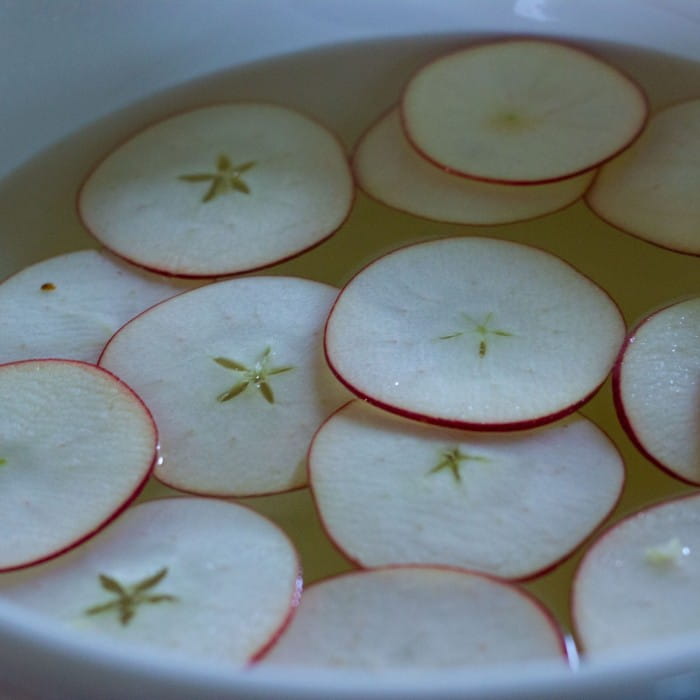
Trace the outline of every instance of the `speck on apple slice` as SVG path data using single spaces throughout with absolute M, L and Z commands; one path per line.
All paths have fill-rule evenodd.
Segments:
M 0 532 L 0 572 L 24 567 L 56 556 L 95 534 L 134 499 L 150 474 L 156 456 L 157 430 L 149 413 L 139 398 L 124 384 L 106 371 L 85 363 L 65 360 L 36 360 L 0 365 Z
M 511 185 L 483 182 L 456 176 L 437 167 L 418 154 L 406 139 L 402 129 L 398 110 L 394 109 L 385 115 L 368 130 L 356 146 L 353 157 L 353 168 L 359 185 L 367 194 L 388 205 L 415 215 L 434 220 L 454 223 L 491 225 L 533 218 L 564 208 L 581 197 L 593 178 L 594 171 L 557 182 L 530 186 Z
M 622 230 L 654 244 L 683 253 L 700 255 L 700 199 L 697 194 L 700 180 L 700 98 L 672 105 L 652 116 L 646 129 L 633 147 L 605 165 L 597 175 L 592 187 L 586 195 L 586 201 L 598 216 Z
M 438 58 L 419 70 L 406 86 L 402 100 L 402 118 L 408 138 L 423 156 L 450 172 L 482 180 L 525 184 L 552 181 L 572 176 L 594 168 L 626 148 L 641 132 L 647 116 L 647 101 L 639 87 L 613 66 L 586 52 L 554 41 L 526 38 L 480 43 Z
M 312 442 L 309 455 L 310 485 L 321 519 L 330 538 L 347 557 L 364 568 L 396 564 L 439 564 L 471 569 L 510 579 L 532 578 L 557 564 L 572 552 L 613 509 L 624 483 L 624 465 L 612 442 L 590 421 L 580 416 L 534 430 L 509 433 L 477 433 L 437 427 L 402 419 L 355 400 L 339 410 L 323 425 Z
M 318 123 L 294 110 L 268 103 L 239 102 L 209 106 L 175 115 L 143 129 L 108 155 L 88 177 L 79 194 L 79 212 L 88 230 L 109 249 L 137 264 L 156 271 L 186 277 L 217 276 L 252 270 L 298 255 L 331 235 L 345 220 L 353 200 L 353 182 L 345 154 L 337 138 Z
M 263 660 L 263 664 L 357 668 L 380 670 L 396 668 L 426 669 L 430 668 L 475 667 L 549 660 L 565 661 L 564 640 L 552 618 L 538 602 L 516 586 L 489 577 L 455 569 L 431 567 L 392 567 L 371 571 L 351 572 L 313 584 L 307 588 L 293 620 Z
M 331 286 L 301 278 L 262 276 L 228 280 L 185 293 L 151 308 L 123 327 L 108 343 L 99 364 L 114 372 L 138 391 L 155 416 L 159 429 L 162 460 L 155 468 L 156 477 L 170 486 L 189 492 L 211 495 L 244 496 L 287 490 L 305 485 L 305 456 L 311 437 L 322 421 L 347 398 L 347 393 L 326 367 L 322 346 L 323 323 L 338 291 Z
M 161 650 L 189 659 L 195 658 L 237 666 L 245 665 L 261 652 L 287 623 L 297 603 L 301 586 L 298 557 L 288 537 L 273 523 L 244 506 L 211 499 L 189 498 L 170 498 L 143 503 L 131 509 L 97 537 L 63 557 L 29 571 L 0 577 L 0 594 L 7 599 L 89 634 L 105 636 L 122 643 Z
M 666 307 L 650 315 L 631 333 L 613 373 L 614 396 L 620 421 L 637 447 L 654 463 L 679 478 L 694 484 L 700 484 L 700 297 L 695 297 Z
M 329 316 L 324 340 L 330 367 L 353 392 L 384 409 L 418 419 L 455 427 L 500 430 L 530 427 L 564 416 L 585 402 L 608 376 L 625 336 L 625 326 L 619 310 L 607 294 L 561 259 L 536 248 L 491 238 L 465 237 L 429 241 L 392 251 L 366 266 L 342 290 Z

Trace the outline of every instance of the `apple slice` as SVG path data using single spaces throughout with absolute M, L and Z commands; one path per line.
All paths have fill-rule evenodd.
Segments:
M 120 643 L 154 648 L 186 658 L 237 666 L 246 665 L 267 647 L 288 621 L 298 601 L 301 585 L 298 557 L 289 539 L 275 524 L 246 507 L 211 499 L 170 498 L 144 503 L 131 509 L 101 535 L 57 560 L 28 571 L 0 577 L 0 594 L 9 600 L 85 632 L 114 639 Z
M 75 359 L 94 363 L 110 336 L 131 318 L 153 304 L 193 287 L 193 282 L 161 277 L 126 264 L 106 253 L 95 250 L 82 250 L 47 259 L 23 269 L 0 284 L 0 317 L 4 326 L 0 338 L 0 362 L 44 358 Z
M 577 569 L 572 593 L 572 611 L 575 633 L 587 656 L 597 657 L 615 650 L 634 650 L 634 646 L 700 633 L 700 621 L 697 612 L 700 607 L 700 589 L 697 584 L 700 573 L 700 495 L 694 494 L 658 504 L 640 511 L 616 524 L 600 537 L 587 553 Z
M 650 315 L 630 335 L 613 373 L 614 398 L 620 422 L 640 451 L 655 464 L 678 478 L 700 486 L 700 296 L 668 306 Z
M 367 194 L 388 205 L 406 212 L 433 220 L 453 223 L 491 225 L 533 218 L 564 208 L 580 198 L 592 180 L 594 171 L 557 182 L 526 187 L 482 182 L 453 175 L 438 168 L 417 154 L 406 139 L 401 126 L 398 110 L 394 109 L 385 115 L 368 130 L 356 146 L 353 158 L 353 166 L 358 184 Z
M 354 393 L 387 410 L 421 420 L 470 429 L 501 430 L 532 427 L 571 413 L 594 393 L 609 373 L 626 333 L 620 312 L 606 293 L 559 258 L 529 246 L 490 238 L 471 237 L 434 240 L 393 251 L 366 266 L 343 288 L 326 323 L 325 348 L 331 368 Z
M 283 491 L 305 485 L 305 459 L 308 445 L 319 424 L 349 396 L 325 366 L 321 339 L 324 321 L 338 291 L 331 286 L 299 278 L 263 276 L 225 281 L 194 290 L 156 305 L 123 327 L 108 343 L 99 362 L 137 390 L 154 414 L 159 427 L 162 460 L 154 471 L 160 480 L 177 489 L 206 495 L 241 496 Z
M 126 386 L 106 371 L 85 363 L 65 360 L 40 360 L 0 364 L 0 529 L 3 533 L 0 543 L 0 572 L 30 565 L 53 557 L 89 538 L 109 522 L 136 497 L 150 474 L 156 455 L 157 433 L 151 416 L 139 398 Z
M 338 411 L 319 429 L 309 452 L 310 485 L 322 522 L 331 540 L 349 559 L 366 568 L 394 564 L 442 564 L 481 571 L 509 579 L 532 578 L 555 565 L 571 553 L 613 509 L 624 483 L 624 466 L 614 445 L 601 430 L 582 416 L 530 431 L 508 433 L 472 433 L 414 423 L 354 400 Z
M 563 662 L 566 655 L 563 637 L 552 617 L 535 599 L 516 586 L 470 572 L 436 567 L 393 567 L 369 571 L 348 573 L 313 584 L 306 589 L 298 610 L 291 623 L 263 660 L 264 664 L 358 668 L 364 669 L 478 667 L 502 664 L 552 660 Z
M 300 254 L 332 234 L 344 222 L 353 201 L 353 183 L 347 159 L 339 141 L 321 125 L 295 111 L 274 104 L 241 102 L 204 107 L 167 118 L 141 131 L 112 152 L 90 174 L 79 194 L 79 212 L 88 230 L 109 249 L 139 265 L 163 273 L 188 277 L 217 276 L 257 269 Z
M 435 60 L 419 70 L 406 86 L 402 100 L 402 117 L 408 138 L 424 157 L 450 172 L 486 181 L 530 184 L 566 178 L 594 168 L 626 148 L 641 132 L 647 116 L 647 101 L 640 88 L 613 66 L 579 49 L 549 40 L 523 38 L 479 43 Z
M 596 214 L 609 223 L 648 242 L 679 252 L 700 255 L 700 199 L 697 194 L 700 180 L 700 98 L 672 105 L 653 116 L 638 142 L 628 151 L 608 163 L 598 174 L 591 189 L 586 196 L 587 202 Z

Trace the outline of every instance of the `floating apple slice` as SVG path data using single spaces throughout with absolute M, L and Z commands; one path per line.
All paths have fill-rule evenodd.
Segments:
M 700 632 L 700 623 L 697 613 L 700 603 L 700 588 L 697 584 L 700 573 L 700 496 L 695 494 L 656 505 L 638 512 L 615 525 L 602 535 L 586 554 L 575 575 L 572 600 L 572 612 L 577 637 L 587 655 L 626 649 L 649 642 L 662 642 L 667 639 Z
M 309 452 L 310 486 L 323 523 L 331 539 L 348 558 L 367 568 L 392 564 L 442 564 L 481 571 L 509 579 L 525 579 L 543 572 L 570 554 L 610 512 L 619 497 L 624 481 L 624 466 L 613 444 L 595 425 L 581 417 L 534 430 L 511 433 L 472 433 L 413 423 L 354 400 L 337 412 L 319 429 Z
M 156 466 L 155 475 L 173 488 L 208 495 L 252 495 L 295 488 L 305 484 L 305 456 L 312 435 L 322 421 L 348 397 L 326 367 L 321 342 L 323 324 L 338 290 L 324 284 L 298 278 L 269 276 L 236 279 L 193 290 L 155 306 L 127 324 L 109 341 L 99 362 L 135 388 L 153 412 L 159 427 L 162 462 Z
M 647 114 L 647 101 L 640 88 L 614 67 L 583 51 L 557 42 L 526 38 L 480 43 L 435 60 L 423 68 L 409 82 L 402 98 L 402 117 L 408 138 L 427 159 L 451 172 L 482 180 L 525 184 L 558 180 L 592 169 L 627 147 L 643 129 Z
M 319 582 L 306 589 L 298 610 L 292 621 L 263 662 L 273 664 L 377 669 L 414 668 L 481 667 L 488 665 L 551 660 L 563 661 L 565 657 L 564 640 L 553 619 L 536 600 L 517 587 L 485 576 L 455 569 L 424 567 L 393 567 L 373 571 L 353 572 Z
M 601 169 L 585 199 L 597 215 L 618 228 L 657 245 L 684 253 L 700 255 L 700 199 L 697 194 L 700 180 L 700 98 L 670 106 L 653 116 L 641 137 L 633 147 Z
M 15 569 L 54 557 L 90 537 L 110 521 L 134 499 L 145 483 L 155 460 L 157 439 L 155 426 L 146 408 L 131 390 L 109 373 L 86 363 L 60 360 L 42 360 L 0 364 L 0 532 L 0 571 Z
M 537 217 L 563 208 L 581 197 L 593 178 L 594 171 L 553 183 L 525 187 L 484 182 L 458 177 L 436 167 L 417 154 L 405 138 L 397 110 L 392 110 L 371 127 L 357 145 L 353 159 L 353 166 L 359 186 L 369 195 L 388 205 L 418 216 L 440 221 L 464 224 L 498 224 Z
M 559 258 L 532 247 L 494 239 L 472 237 L 444 239 L 408 246 L 381 257 L 360 271 L 342 290 L 328 320 L 325 339 L 327 357 L 334 372 L 356 394 L 388 410 L 425 421 L 457 427 L 500 430 L 530 427 L 567 415 L 590 398 L 609 373 L 624 338 L 625 326 L 619 311 L 606 293 Z
M 179 114 L 148 127 L 117 148 L 90 174 L 79 195 L 79 211 L 86 226 L 106 247 L 137 264 L 164 273 L 188 277 L 214 276 L 256 269 L 299 254 L 331 235 L 345 220 L 353 199 L 353 183 L 346 157 L 337 139 L 319 124 L 292 110 L 272 104 L 242 102 L 216 105 Z
M 289 539 L 276 525 L 246 507 L 211 499 L 170 498 L 137 505 L 96 538 L 59 559 L 26 572 L 0 577 L 0 594 L 7 599 L 92 634 L 106 635 L 122 643 L 154 647 L 186 657 L 243 666 L 261 652 L 287 623 L 298 600 L 301 583 L 298 557 Z
M 620 421 L 637 447 L 654 463 L 679 478 L 694 484 L 700 484 L 700 296 L 667 307 L 648 316 L 630 336 L 613 373 L 614 396 Z

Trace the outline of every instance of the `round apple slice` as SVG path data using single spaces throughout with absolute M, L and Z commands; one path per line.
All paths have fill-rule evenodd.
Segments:
M 640 134 L 647 116 L 647 101 L 639 87 L 614 67 L 583 51 L 557 42 L 527 38 L 504 40 L 478 44 L 437 59 L 423 68 L 409 81 L 402 99 L 403 122 L 409 139 L 424 157 L 451 172 L 486 181 L 520 183 L 547 182 L 569 177 L 594 168 L 626 148 Z
M 364 669 L 478 667 L 489 665 L 565 659 L 564 640 L 553 619 L 537 601 L 514 585 L 470 572 L 433 567 L 395 567 L 345 574 L 316 583 L 306 589 L 298 610 L 290 624 L 262 662 L 266 664 L 360 668 Z
M 398 110 L 392 110 L 371 127 L 356 146 L 353 159 L 353 165 L 358 184 L 367 194 L 388 205 L 418 216 L 450 223 L 491 225 L 533 218 L 564 208 L 581 197 L 593 178 L 594 171 L 553 183 L 527 186 L 496 184 L 458 177 L 438 168 L 417 154 L 406 139 L 401 126 Z
M 79 196 L 79 211 L 85 225 L 107 248 L 137 264 L 156 271 L 186 277 L 218 276 L 261 268 L 302 253 L 332 234 L 345 220 L 353 201 L 353 182 L 345 154 L 338 140 L 319 124 L 293 110 L 272 104 L 241 102 L 204 107 L 174 116 L 148 127 L 117 148 L 99 164 L 84 183 Z
M 559 258 L 535 248 L 501 240 L 471 237 L 435 240 L 405 247 L 387 254 L 365 267 L 343 288 L 328 319 L 325 338 L 327 358 L 336 375 L 356 394 L 390 411 L 421 420 L 455 427 L 501 430 L 531 427 L 571 413 L 594 393 L 607 376 L 625 337 L 625 326 L 619 310 L 606 293 Z
M 305 459 L 308 445 L 319 424 L 348 397 L 325 365 L 321 340 L 324 321 L 338 290 L 325 284 L 298 278 L 263 276 L 224 281 L 185 293 L 151 308 L 123 327 L 107 344 L 99 363 L 121 377 L 141 395 L 153 413 L 159 426 L 162 461 L 155 468 L 156 477 L 172 487 L 194 493 L 225 496 L 255 495 L 301 487 L 305 482 Z
M 614 396 L 620 422 L 641 452 L 655 464 L 679 478 L 693 484 L 700 484 L 700 296 L 667 307 L 648 316 L 630 336 L 613 373 Z
M 185 657 L 238 666 L 247 664 L 266 648 L 288 621 L 298 601 L 301 585 L 298 557 L 289 539 L 276 525 L 246 507 L 211 499 L 171 498 L 143 503 L 125 513 L 116 523 L 88 543 L 53 562 L 19 574 L 0 578 L 0 592 L 2 597 L 90 634 L 105 636 L 127 645 L 146 646 Z
M 65 360 L 36 360 L 0 365 L 0 530 L 4 533 L 0 543 L 0 572 L 20 568 L 54 557 L 90 537 L 110 521 L 136 497 L 150 474 L 156 455 L 156 428 L 146 407 L 129 388 L 106 371 L 85 363 Z
M 537 429 L 506 434 L 473 433 L 415 423 L 355 401 L 342 408 L 321 427 L 309 450 L 310 487 L 328 536 L 348 558 L 366 568 L 394 564 L 441 564 L 476 570 L 510 579 L 528 579 L 550 568 L 570 554 L 614 508 L 625 480 L 623 462 L 613 444 L 593 423 L 581 417 Z
M 697 194 L 700 180 L 700 98 L 670 106 L 653 116 L 641 137 L 633 147 L 601 169 L 586 197 L 587 203 L 598 216 L 622 230 L 654 244 L 683 253 L 700 255 L 700 199 Z

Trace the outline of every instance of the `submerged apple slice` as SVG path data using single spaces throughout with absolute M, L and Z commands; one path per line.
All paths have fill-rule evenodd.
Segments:
M 246 507 L 211 499 L 169 498 L 137 505 L 96 538 L 59 559 L 29 571 L 0 577 L 0 594 L 5 598 L 91 634 L 106 636 L 125 644 L 154 647 L 188 659 L 195 658 L 237 666 L 247 664 L 271 642 L 289 620 L 298 599 L 301 586 L 298 557 L 289 539 L 276 525 Z
M 557 182 L 526 187 L 482 182 L 453 175 L 438 168 L 417 154 L 404 136 L 398 111 L 392 110 L 371 127 L 356 146 L 353 163 L 358 184 L 367 194 L 388 205 L 418 216 L 451 223 L 489 225 L 533 218 L 564 208 L 581 197 L 593 178 L 594 171 Z
M 647 114 L 646 98 L 638 86 L 614 67 L 583 51 L 557 42 L 527 39 L 510 39 L 478 44 L 437 59 L 420 70 L 407 85 L 402 100 L 402 114 L 407 136 L 421 154 L 446 170 L 478 179 L 497 182 L 528 183 L 553 181 L 590 170 L 617 154 L 634 140 L 643 128 Z
M 566 659 L 564 640 L 553 619 L 537 601 L 514 585 L 471 572 L 434 567 L 393 567 L 374 571 L 352 572 L 319 582 L 306 589 L 298 610 L 291 623 L 262 662 L 267 664 L 344 667 L 366 669 L 476 667 L 498 664 Z
M 614 396 L 620 421 L 638 448 L 654 463 L 677 477 L 694 484 L 700 484 L 700 296 L 674 304 L 654 313 L 644 320 L 630 336 L 613 373 Z
M 88 229 L 109 249 L 141 266 L 164 273 L 188 277 L 215 276 L 257 269 L 299 254 L 331 235 L 345 220 L 353 199 L 353 182 L 345 154 L 338 140 L 319 124 L 293 110 L 272 104 L 240 102 L 206 107 L 179 114 L 148 127 L 120 146 L 96 167 L 83 186 L 79 198 L 80 215 Z
M 435 240 L 395 250 L 364 267 L 342 290 L 327 321 L 325 340 L 327 357 L 334 372 L 354 393 L 385 409 L 417 419 L 456 427 L 500 430 L 530 427 L 567 415 L 590 398 L 609 373 L 624 338 L 625 328 L 621 314 L 608 295 L 562 260 L 543 251 L 520 244 L 488 238 L 471 237 Z
M 610 162 L 599 172 L 586 199 L 591 208 L 604 220 L 625 231 L 657 245 L 684 253 L 700 255 L 700 198 L 697 193 L 700 180 L 700 98 L 670 106 L 653 116 L 640 139 L 631 149 Z
M 321 340 L 324 321 L 338 290 L 325 284 L 298 278 L 263 276 L 224 281 L 182 294 L 153 307 L 123 327 L 107 345 L 99 363 L 121 377 L 141 395 L 158 421 L 162 461 L 156 467 L 155 476 L 174 488 L 207 495 L 253 495 L 297 488 L 305 483 L 305 459 L 308 445 L 319 424 L 348 397 L 325 365 Z
M 155 460 L 157 439 L 155 426 L 147 409 L 130 389 L 106 371 L 82 362 L 41 359 L 0 365 L 0 532 L 0 571 L 16 569 L 54 557 L 95 534 L 133 500 L 145 483 Z
M 533 430 L 506 434 L 473 433 L 417 424 L 355 401 L 340 409 L 322 426 L 313 441 L 309 455 L 310 483 L 319 514 L 330 538 L 347 557 L 365 568 L 394 564 L 442 564 L 481 571 L 509 579 L 531 578 L 556 564 L 573 551 L 609 513 L 617 501 L 623 485 L 625 468 L 612 442 L 591 422 L 581 417 Z

